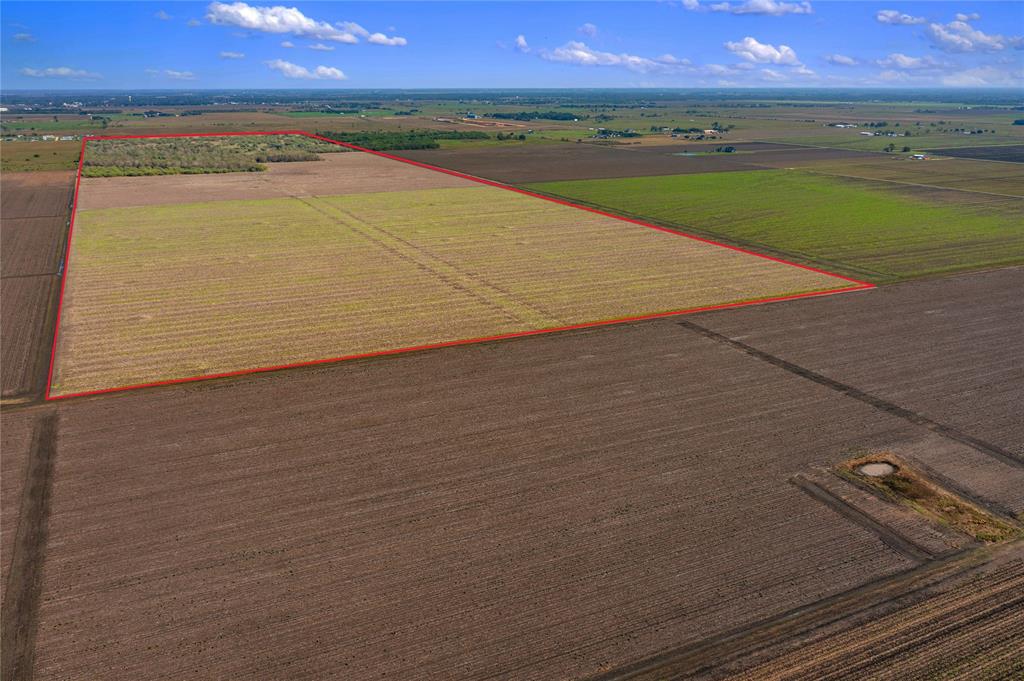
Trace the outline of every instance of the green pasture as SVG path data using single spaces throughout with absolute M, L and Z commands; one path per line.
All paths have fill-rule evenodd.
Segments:
M 912 195 L 879 183 L 816 175 L 808 172 L 779 170 L 678 175 L 674 176 L 538 183 L 526 186 L 531 189 L 618 212 L 719 237 L 732 242 L 779 253 L 879 283 L 952 271 L 1024 262 L 1024 231 L 1020 227 L 1024 212 L 1024 202 L 1009 200 L 996 204 L 983 203 L 962 205 L 930 201 L 928 191 L 916 191 Z

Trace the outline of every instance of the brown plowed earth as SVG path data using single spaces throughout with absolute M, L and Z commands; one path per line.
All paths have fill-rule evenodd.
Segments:
M 662 650 L 761 620 L 914 566 L 913 562 L 786 481 L 809 466 L 831 466 L 857 451 L 915 437 L 918 427 L 665 321 L 466 347 L 62 403 L 35 662 L 38 679 L 323 678 L 573 678 L 594 675 Z
M 992 145 L 973 147 L 964 147 L 929 149 L 929 153 L 946 156 L 1007 162 L 1024 163 L 1024 143 L 1014 145 Z
M 323 153 L 318 161 L 309 161 L 266 164 L 268 169 L 262 172 L 240 172 L 213 174 L 82 178 L 78 210 L 216 201 L 318 196 L 425 189 L 480 186 L 470 180 L 420 168 L 363 152 Z
M 51 298 L 58 281 L 56 276 L 41 275 L 0 279 L 0 325 L 2 336 L 0 347 L 0 394 L 6 398 L 28 393 L 38 382 L 40 366 L 40 348 L 44 345 L 49 348 L 49 336 L 46 332 Z
M 765 150 L 747 154 L 722 154 L 699 156 L 678 155 L 692 146 L 691 152 L 702 150 L 696 145 L 626 148 L 579 143 L 462 149 L 419 150 L 393 152 L 402 157 L 477 176 L 513 184 L 566 180 L 575 180 L 735 171 L 763 170 L 766 164 L 798 159 L 805 161 L 812 159 L 826 160 L 865 156 L 869 153 L 849 150 L 794 147 L 787 149 Z
M 42 171 L 23 173 L 4 173 L 2 187 L 0 191 L 0 214 L 4 220 L 19 218 L 62 216 L 67 214 L 74 187 L 75 173 L 67 171 Z
M 1024 327 L 1024 268 L 1018 267 L 883 287 L 864 297 L 855 295 L 796 301 L 783 306 L 757 307 L 689 316 L 686 320 L 780 358 L 866 392 L 985 441 L 1024 462 L 1024 421 L 1019 417 L 1024 381 L 1024 334 L 1018 332 Z
M 0 600 L 6 600 L 6 591 L 15 536 L 17 532 L 22 496 L 32 442 L 35 415 L 30 412 L 10 412 L 6 410 L 0 410 L 0 553 L 2 569 L 2 580 L 0 580 Z
M 733 677 L 738 681 L 817 679 L 823 681 L 846 679 L 869 679 L 907 681 L 959 678 L 981 681 L 997 681 L 1024 677 L 1024 577 L 1024 558 L 1018 548 L 1014 558 L 982 570 L 964 582 L 913 605 L 839 633 L 825 637 Z
M 41 389 L 44 381 L 43 355 L 48 353 L 53 320 L 49 316 L 50 311 L 56 309 L 57 276 L 66 238 L 66 229 L 75 178 L 74 172 L 3 173 L 0 192 L 0 241 L 0 276 L 0 393 L 5 398 L 23 395 L 35 388 Z
M 47 217 L 21 218 L 3 218 L 0 222 L 0 274 L 3 278 L 45 274 L 56 274 L 66 241 L 68 214 L 64 214 Z

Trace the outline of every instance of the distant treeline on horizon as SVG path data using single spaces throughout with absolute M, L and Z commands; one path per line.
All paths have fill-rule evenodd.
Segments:
M 1019 91 L 1012 89 L 764 89 L 527 89 L 511 90 L 463 89 L 413 90 L 275 89 L 239 90 L 0 90 L 0 102 L 4 105 L 33 106 L 59 105 L 70 99 L 85 107 L 135 107 L 223 105 L 242 105 L 257 106 L 322 104 L 413 103 L 419 101 L 451 101 L 471 103 L 489 103 L 513 106 L 582 106 L 604 104 L 639 106 L 652 106 L 679 101 L 694 101 L 752 107 L 780 106 L 786 103 L 935 102 L 1020 108 L 1024 103 Z

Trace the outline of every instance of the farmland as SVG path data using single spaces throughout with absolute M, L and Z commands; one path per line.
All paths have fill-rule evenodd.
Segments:
M 985 160 L 1024 163 L 1024 143 L 1014 145 L 1002 145 L 971 147 L 964 147 L 941 149 L 931 149 L 931 153 L 949 156 Z
M 176 94 L 79 94 L 90 113 L 5 114 L 2 147 L 0 564 L 4 679 L 520 678 L 525 679 L 797 679 L 828 676 L 1001 679 L 1020 674 L 1024 435 L 1020 416 L 1024 313 L 1024 165 L 981 160 L 1024 140 L 1015 101 L 898 100 L 893 90 L 836 101 L 778 94 L 605 92 L 449 93 L 274 91 L 271 104 L 200 91 Z M 383 355 L 374 351 L 854 285 L 844 280 L 441 172 L 291 136 L 115 141 L 81 181 L 69 266 L 62 267 L 79 141 L 26 141 L 13 135 L 237 132 L 298 128 L 367 143 L 439 146 L 394 151 L 399 156 L 526 188 L 879 284 L 867 290 Z M 829 124 L 883 120 L 929 159 L 881 150 L 893 140 Z M 969 506 L 1001 529 L 995 536 L 962 530 L 945 515 Z M 45 397 L 62 271 L 67 278 L 53 384 Z M 895 462 L 898 474 L 867 481 L 856 462 Z M 91 395 L 75 393 L 185 377 L 210 379 Z M 937 509 L 900 490 L 907 478 L 936 491 Z M 374 356 L 252 373 L 247 370 L 366 352 Z M 668 129 L 728 128 L 721 139 L 682 138 Z M 497 139 L 495 123 L 513 124 L 527 139 Z M 596 127 L 638 130 L 638 137 L 598 138 Z
M 53 388 L 56 395 L 405 348 L 852 286 L 851 282 L 500 189 L 382 159 L 373 160 L 395 169 L 376 193 L 99 208 L 90 196 L 91 184 L 84 184 L 74 236 Z M 385 192 L 407 174 L 461 187 Z M 340 163 L 362 163 L 361 154 L 342 154 Z M 126 202 L 133 203 L 139 192 L 125 191 Z M 436 315 L 438 305 L 449 310 L 445 316 Z
M 72 141 L 56 142 L 29 142 L 5 141 L 0 144 L 0 166 L 5 174 L 27 171 L 43 171 L 74 170 L 78 164 L 80 149 L 80 143 Z
M 1024 260 L 1024 235 L 1018 227 L 1024 214 L 1024 200 L 1008 198 L 994 205 L 989 202 L 954 206 L 897 191 L 886 184 L 861 180 L 857 183 L 807 172 L 769 171 L 698 174 L 660 177 L 529 184 L 532 189 L 616 211 L 764 247 L 861 274 L 878 282 L 970 268 L 1018 263 Z
M 74 176 L 67 172 L 39 172 L 35 173 L 5 173 L 0 201 L 0 238 L 2 242 L 0 253 L 0 296 L 3 300 L 0 312 L 3 336 L 0 378 L 3 398 L 19 398 L 42 386 L 43 380 L 39 373 L 48 335 L 52 333 L 52 314 L 56 304 L 55 295 L 59 281 L 58 273 L 66 238 Z
M 515 668 L 521 678 L 585 677 L 618 669 L 674 646 L 690 646 L 878 579 L 905 574 L 917 563 L 786 482 L 794 474 L 836 463 L 859 451 L 885 449 L 948 473 L 952 461 L 971 466 L 973 494 L 1024 490 L 1023 472 L 906 420 L 693 333 L 671 320 L 481 345 L 62 403 L 45 584 L 37 644 L 38 679 L 103 669 L 109 678 L 135 678 L 143 670 L 237 678 L 270 668 L 288 678 L 316 678 L 322 664 L 359 678 L 375 674 L 442 676 L 455 658 L 468 678 Z M 877 329 L 902 320 L 937 291 L 974 291 L 946 309 L 945 322 L 977 339 L 959 360 L 998 362 L 1006 349 L 998 335 L 1000 320 L 1020 307 L 1012 296 L 989 296 L 1018 280 L 971 277 L 891 287 L 891 311 L 877 317 Z M 790 325 L 838 317 L 851 302 L 866 316 L 873 292 L 800 303 Z M 1013 418 L 1014 404 L 989 404 L 990 419 Z M 917 315 L 917 335 L 928 335 L 940 321 Z M 1000 380 L 980 364 L 975 381 Z M 916 327 L 908 322 L 899 337 L 913 339 Z M 738 311 L 704 315 L 726 322 Z M 268 607 L 246 610 L 253 597 Z

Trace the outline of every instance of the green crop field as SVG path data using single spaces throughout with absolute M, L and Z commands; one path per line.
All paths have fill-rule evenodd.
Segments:
M 1007 198 L 997 202 L 957 205 L 929 200 L 927 189 L 916 188 L 912 194 L 884 183 L 824 176 L 802 171 L 776 170 L 542 183 L 527 186 L 532 189 L 620 212 L 719 236 L 735 242 L 763 247 L 883 282 L 917 276 L 1024 261 L 1024 200 Z

